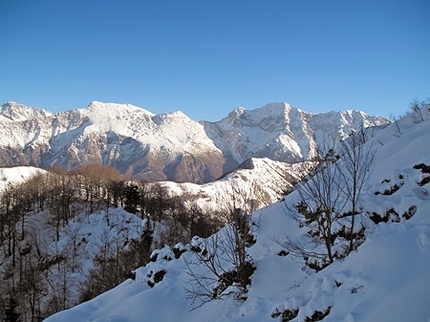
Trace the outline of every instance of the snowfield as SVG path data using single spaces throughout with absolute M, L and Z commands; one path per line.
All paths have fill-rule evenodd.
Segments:
M 187 245 L 176 246 L 186 250 L 177 260 L 172 250 L 166 247 L 158 251 L 157 259 L 136 270 L 136 277 L 127 281 L 94 299 L 49 317 L 46 322 L 99 321 L 119 321 L 123 322 L 146 321 L 209 321 L 288 321 L 281 316 L 288 311 L 295 311 L 295 317 L 290 321 L 305 321 L 318 311 L 325 314 L 324 321 L 370 322 L 379 321 L 401 322 L 408 321 L 430 321 L 430 184 L 423 180 L 430 175 L 416 166 L 420 164 L 430 165 L 430 119 L 427 112 L 425 119 L 422 123 L 415 123 L 407 116 L 379 131 L 366 144 L 372 144 L 376 149 L 374 169 L 360 202 L 362 209 L 361 223 L 366 227 L 366 238 L 363 244 L 344 259 L 339 260 L 318 272 L 306 266 L 303 259 L 291 255 L 279 256 L 283 249 L 278 241 L 286 236 L 306 241 L 306 227 L 300 228 L 290 214 L 291 207 L 297 203 L 298 195 L 295 191 L 281 201 L 252 213 L 253 231 L 256 243 L 247 250 L 256 267 L 245 300 L 237 300 L 233 294 L 221 300 L 214 300 L 200 306 L 188 298 L 191 282 L 189 272 L 190 264 L 194 271 L 205 276 L 209 274 L 203 265 L 197 264 L 195 254 L 190 248 L 203 241 L 196 237 Z M 398 214 L 398 218 L 391 217 L 388 222 L 376 224 L 369 218 L 372 213 L 385 215 L 391 208 Z M 163 272 L 160 280 L 155 277 L 159 272 Z

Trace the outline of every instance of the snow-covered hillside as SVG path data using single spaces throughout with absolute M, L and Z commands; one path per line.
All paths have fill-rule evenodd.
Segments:
M 378 117 L 372 117 L 356 111 L 334 112 L 317 115 L 310 114 L 294 108 L 285 103 L 270 104 L 261 108 L 249 111 L 239 108 L 230 113 L 228 117 L 218 122 L 195 122 L 181 112 L 169 113 L 156 115 L 144 109 L 128 104 L 121 104 L 93 102 L 87 107 L 56 114 L 40 109 L 31 108 L 17 103 L 10 102 L 3 105 L 0 111 L 0 165 L 31 165 L 47 169 L 54 166 L 72 169 L 84 164 L 95 163 L 112 166 L 122 173 L 138 179 L 183 181 L 200 183 L 209 182 L 234 169 L 243 162 L 252 157 L 267 157 L 273 160 L 291 162 L 306 160 L 316 154 L 317 144 L 329 140 L 335 142 L 363 126 L 387 124 L 388 120 Z
M 21 167 L 0 168 L 0 193 L 9 185 L 17 184 L 21 183 L 38 174 L 46 173 L 46 171 L 39 168 L 32 167 L 28 166 Z
M 220 179 L 206 184 L 180 183 L 169 181 L 159 182 L 161 186 L 166 187 L 169 194 L 180 196 L 193 196 L 193 199 L 201 209 L 208 211 L 212 211 L 224 209 L 232 209 L 234 205 L 248 208 L 247 211 L 252 211 L 273 203 L 280 199 L 286 191 L 291 190 L 294 183 L 298 180 L 300 172 L 304 171 L 306 162 L 291 163 L 276 161 L 266 158 L 251 158 L 245 162 L 238 168 Z
M 136 271 L 136 276 L 94 299 L 69 310 L 58 313 L 47 319 L 46 322 L 87 321 L 245 321 L 317 321 L 324 317 L 324 321 L 418 321 L 428 321 L 430 317 L 430 153 L 430 118 L 427 112 L 424 122 L 414 123 L 408 116 L 378 132 L 365 144 L 376 149 L 373 172 L 363 191 L 360 203 L 360 224 L 366 228 L 364 243 L 343 259 L 337 259 L 329 266 L 318 272 L 308 267 L 302 258 L 287 253 L 281 242 L 286 237 L 304 243 L 304 247 L 311 247 L 314 242 L 309 237 L 307 227 L 298 224 L 291 212 L 300 198 L 297 192 L 290 193 L 285 199 L 252 214 L 252 233 L 256 242 L 246 250 L 255 267 L 245 298 L 237 299 L 232 285 L 221 300 L 214 300 L 202 305 L 191 300 L 189 291 L 196 282 L 189 273 L 200 277 L 203 282 L 212 277 L 206 266 L 197 261 L 198 255 L 207 241 L 196 237 L 187 245 L 177 245 L 175 252 L 167 247 L 158 251 L 152 262 Z M 214 235 L 220 237 L 211 240 L 224 240 L 226 228 Z

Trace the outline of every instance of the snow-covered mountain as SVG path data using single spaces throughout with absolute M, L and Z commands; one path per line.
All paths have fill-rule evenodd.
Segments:
M 189 180 L 194 181 L 206 180 L 222 175 L 223 155 L 206 136 L 203 126 L 191 120 L 181 112 L 155 115 L 143 109 L 127 104 L 106 104 L 98 102 L 93 102 L 86 108 L 55 114 L 12 103 L 4 104 L 1 111 L 2 120 L 0 127 L 1 164 L 6 165 L 28 164 L 46 168 L 56 166 L 70 168 L 74 168 L 87 163 L 100 163 L 114 167 L 124 174 L 160 180 L 168 178 L 179 181 Z
M 196 293 L 190 295 L 190 291 L 205 293 L 205 287 L 216 285 L 218 279 L 201 259 L 206 258 L 209 263 L 214 263 L 204 250 L 211 252 L 210 243 L 220 243 L 214 254 L 221 262 L 213 265 L 225 265 L 228 261 L 222 252 L 222 242 L 228 235 L 227 227 L 208 239 L 195 238 L 187 245 L 177 245 L 174 250 L 167 247 L 154 252 L 153 261 L 135 271 L 135 275 L 115 288 L 91 300 L 71 309 L 55 314 L 45 321 L 50 322 L 83 321 L 233 321 L 345 321 L 427 321 L 430 317 L 430 218 L 430 118 L 427 112 L 423 122 L 417 123 L 406 117 L 377 132 L 365 144 L 367 148 L 374 147 L 375 153 L 372 174 L 363 189 L 360 204 L 360 224 L 365 230 L 363 243 L 343 259 L 337 259 L 329 266 L 318 272 L 306 265 L 305 259 L 288 253 L 281 242 L 286 238 L 297 241 L 299 246 L 314 247 L 318 244 L 309 234 L 308 227 L 299 223 L 293 210 L 300 199 L 299 193 L 294 191 L 279 202 L 255 212 L 251 216 L 253 241 L 247 248 L 247 253 L 254 266 L 246 293 L 238 299 L 234 284 L 226 290 L 222 299 L 208 300 L 206 304 L 196 301 Z M 230 267 L 224 266 L 226 274 Z
M 313 159 L 317 154 L 317 149 L 324 144 L 329 146 L 343 139 L 362 126 L 366 127 L 387 124 L 387 120 L 380 117 L 371 117 L 362 112 L 349 110 L 347 111 L 312 114 L 292 107 L 286 103 L 273 103 L 254 110 L 247 110 L 243 108 L 238 108 L 231 112 L 226 118 L 214 123 L 204 122 L 206 131 L 217 147 L 221 149 L 227 161 L 227 166 L 233 167 L 251 157 L 266 157 L 276 160 L 288 162 Z
M 128 104 L 120 104 L 93 102 L 87 107 L 56 114 L 10 102 L 3 105 L 0 111 L 0 165 L 31 165 L 43 168 L 64 167 L 71 169 L 87 163 L 100 163 L 114 167 L 122 173 L 141 179 L 200 182 L 208 182 L 233 169 L 251 157 L 267 157 L 273 160 L 292 162 L 306 160 L 316 155 L 317 145 L 327 141 L 336 142 L 345 137 L 352 131 L 364 126 L 388 124 L 388 121 L 380 117 L 372 117 L 356 111 L 333 112 L 315 115 L 294 108 L 285 103 L 275 103 L 250 111 L 240 108 L 233 111 L 225 118 L 217 122 L 195 122 L 181 112 L 156 115 L 144 109 Z

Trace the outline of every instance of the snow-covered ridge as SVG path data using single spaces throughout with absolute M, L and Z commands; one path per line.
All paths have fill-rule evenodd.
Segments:
M 83 109 L 88 111 L 92 113 L 96 112 L 97 113 L 101 113 L 100 116 L 102 117 L 108 113 L 117 114 L 118 110 L 123 113 L 129 113 L 138 112 L 147 114 L 153 116 L 154 114 L 140 107 L 130 104 L 107 103 L 105 103 L 98 101 L 92 101 L 87 107 Z
M 24 105 L 13 102 L 8 102 L 1 106 L 0 114 L 6 119 L 11 121 L 17 122 L 29 120 L 35 118 L 45 117 L 49 117 L 54 114 L 41 108 L 28 107 Z
M 294 181 L 298 179 L 298 174 L 303 167 L 303 163 L 289 163 L 272 160 L 268 158 L 253 158 L 248 160 L 238 168 L 220 179 L 206 184 L 184 183 L 178 183 L 170 181 L 160 182 L 161 186 L 166 187 L 170 195 L 185 196 L 190 195 L 194 197 L 195 201 L 200 208 L 205 210 L 209 213 L 222 209 L 230 209 L 235 205 L 249 205 L 248 211 L 252 211 L 268 205 L 274 203 L 281 198 L 286 191 L 292 189 Z

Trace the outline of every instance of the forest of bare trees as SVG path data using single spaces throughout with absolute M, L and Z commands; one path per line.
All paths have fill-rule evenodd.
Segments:
M 158 183 L 137 182 L 123 178 L 117 171 L 109 167 L 90 163 L 74 171 L 54 169 L 44 174 L 38 174 L 22 184 L 10 185 L 0 195 L 0 277 L 3 281 L 0 287 L 0 318 L 5 321 L 40 321 L 47 316 L 77 304 L 76 297 L 81 301 L 88 300 L 113 287 L 132 276 L 132 271 L 148 262 L 152 249 L 164 245 L 173 245 L 179 242 L 187 242 L 195 235 L 207 237 L 221 227 L 222 222 L 198 208 L 188 196 L 187 206 L 182 198 L 169 196 L 166 190 Z M 83 240 L 78 231 L 67 231 L 68 244 L 65 248 L 60 246 L 61 234 L 78 215 L 86 217 L 97 211 L 103 212 L 108 227 L 113 219 L 112 210 L 121 206 L 127 211 L 136 215 L 144 222 L 139 238 L 123 241 L 119 235 L 116 239 L 106 234 L 100 241 L 102 245 L 92 260 L 93 266 L 84 282 L 74 288 L 70 284 L 76 273 L 82 272 L 78 258 L 79 245 Z M 44 220 L 52 232 L 52 239 L 49 246 L 36 228 Z M 163 229 L 157 241 L 152 238 L 156 224 Z

